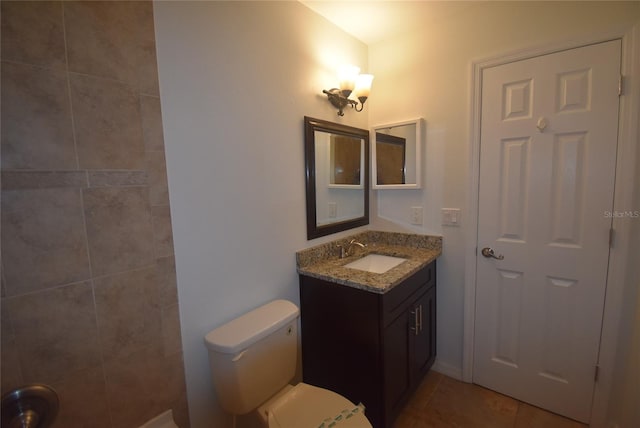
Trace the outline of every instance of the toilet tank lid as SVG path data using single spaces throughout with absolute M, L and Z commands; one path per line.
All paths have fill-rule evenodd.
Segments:
M 274 300 L 243 315 L 209 332 L 205 337 L 205 343 L 209 350 L 224 353 L 234 354 L 239 352 L 285 325 L 299 316 L 299 308 L 291 302 L 286 300 Z

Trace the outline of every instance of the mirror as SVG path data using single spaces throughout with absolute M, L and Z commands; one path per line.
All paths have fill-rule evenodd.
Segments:
M 377 126 L 373 128 L 372 161 L 372 188 L 377 189 L 421 189 L 421 157 L 422 135 L 422 119 L 407 121 Z
M 369 224 L 369 184 L 369 131 L 309 117 L 304 117 L 305 141 L 307 231 L 308 240 L 364 225 Z

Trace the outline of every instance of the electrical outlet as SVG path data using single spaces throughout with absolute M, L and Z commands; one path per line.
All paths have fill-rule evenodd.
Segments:
M 460 226 L 461 220 L 461 210 L 457 208 L 442 208 L 442 225 L 449 226 Z
M 422 225 L 423 223 L 423 207 L 419 206 L 414 206 L 416 207 L 411 207 L 410 216 L 410 220 L 411 224 L 418 225 Z

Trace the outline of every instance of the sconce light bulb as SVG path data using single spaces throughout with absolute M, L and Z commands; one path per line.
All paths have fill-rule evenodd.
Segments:
M 348 97 L 354 89 L 356 85 L 356 81 L 360 71 L 359 67 L 351 65 L 343 65 L 338 70 L 338 76 L 340 84 L 339 87 L 345 97 Z
M 357 98 L 364 97 L 366 101 L 370 93 L 372 82 L 374 76 L 370 74 L 360 74 L 356 80 L 355 91 Z

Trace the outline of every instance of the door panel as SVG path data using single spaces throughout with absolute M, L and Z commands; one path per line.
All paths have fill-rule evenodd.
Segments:
M 412 362 L 411 366 L 413 371 L 412 378 L 421 378 L 431 366 L 435 358 L 435 329 L 433 328 L 435 320 L 435 287 L 431 287 L 426 293 L 419 297 L 415 304 L 414 310 L 418 311 L 419 328 L 417 334 L 412 330 Z
M 612 208 L 617 140 L 618 108 L 618 82 L 620 70 L 620 41 L 612 41 L 488 68 L 483 71 L 478 234 L 478 247 L 490 247 L 505 259 L 485 258 L 478 250 L 474 363 L 474 382 L 560 414 L 585 422 L 589 420 L 599 342 L 609 251 L 608 238 L 611 221 L 603 214 Z
M 409 345 L 410 341 L 409 336 L 410 334 L 408 313 L 405 312 L 387 326 L 384 331 L 384 367 L 385 403 L 387 415 L 392 415 L 399 411 L 399 406 L 409 389 L 411 380 L 410 365 L 411 358 Z

